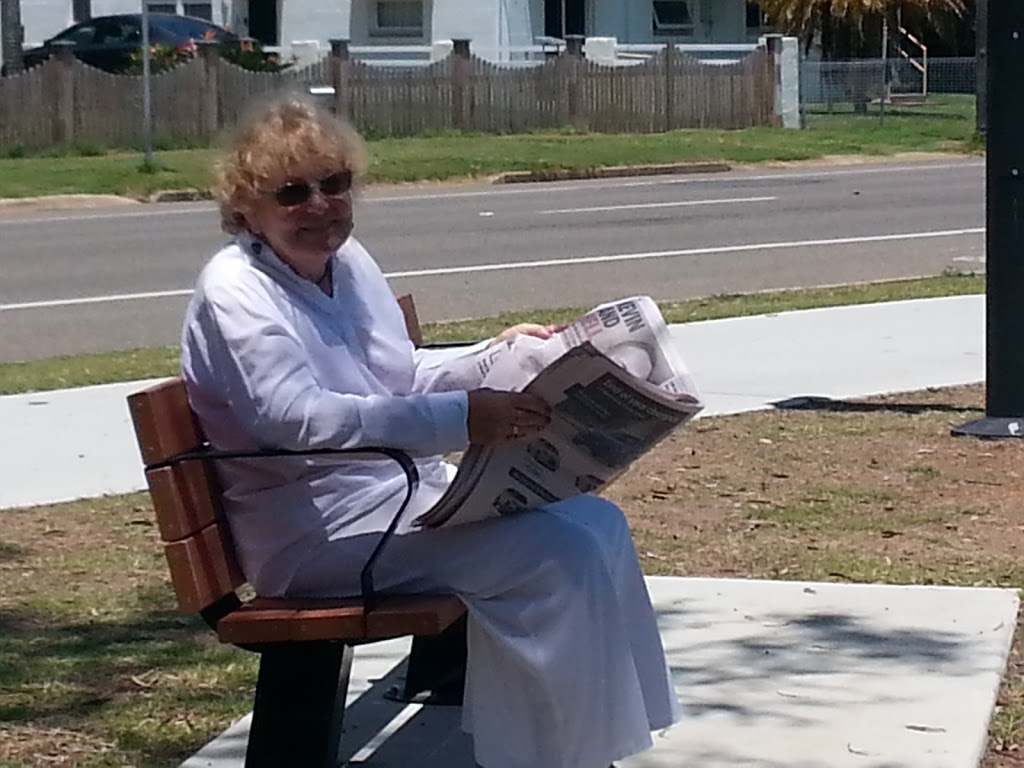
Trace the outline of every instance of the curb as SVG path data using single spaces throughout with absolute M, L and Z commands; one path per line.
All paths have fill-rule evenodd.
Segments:
M 492 183 L 497 184 L 608 178 L 695 173 L 708 173 L 725 172 L 733 169 L 730 164 L 719 162 L 691 162 L 650 165 L 597 167 L 573 169 L 550 169 L 538 171 L 523 171 L 504 173 L 494 178 Z
M 0 212 L 9 211 L 59 211 L 94 208 L 121 205 L 130 205 L 139 204 L 138 200 L 118 195 L 106 194 L 58 194 L 52 195 L 0 199 Z
M 509 172 L 501 174 L 491 179 L 491 184 L 503 184 L 660 175 L 723 172 L 731 170 L 733 166 L 720 162 L 693 162 L 654 165 L 618 166 Z M 208 201 L 214 198 L 209 190 L 189 189 L 157 191 L 143 198 L 133 198 L 111 195 L 88 195 L 82 194 L 46 196 L 27 198 L 0 199 L 0 211 L 16 209 L 49 210 L 63 210 L 121 204 L 189 202 Z
M 212 193 L 207 190 L 187 189 L 181 190 L 166 190 L 153 193 L 147 198 L 147 202 L 154 203 L 179 202 L 186 202 L 203 201 L 212 199 Z

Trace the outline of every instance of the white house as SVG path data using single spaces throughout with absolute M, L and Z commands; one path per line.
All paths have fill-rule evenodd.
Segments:
M 696 43 L 739 43 L 748 40 L 746 0 L 350 0 L 349 35 L 353 45 L 428 43 L 434 40 L 465 38 L 472 40 L 475 47 L 490 49 L 534 44 L 541 37 L 563 38 L 567 35 L 613 37 L 627 43 L 652 43 L 670 41 Z M 318 0 L 286 0 L 291 5 L 315 6 Z
M 143 1 L 154 11 L 182 13 L 204 17 L 271 45 L 287 46 L 296 41 L 316 41 L 324 48 L 330 38 L 349 38 L 353 45 L 425 45 L 435 41 L 468 37 L 477 50 L 533 45 L 541 37 L 563 38 L 567 35 L 614 37 L 625 43 L 685 42 L 690 43 L 744 43 L 759 30 L 748 29 L 749 5 L 745 0 L 20 0 L 26 45 L 43 41 L 78 19 L 115 13 L 138 12 Z

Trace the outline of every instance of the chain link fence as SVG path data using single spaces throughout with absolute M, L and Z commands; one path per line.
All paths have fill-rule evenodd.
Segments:
M 918 65 L 922 62 L 903 59 L 834 61 L 802 61 L 800 67 L 800 100 L 802 105 L 828 105 L 840 103 L 860 103 L 878 100 L 887 92 L 892 95 L 938 93 L 972 94 L 976 92 L 975 57 L 929 58 L 926 73 Z

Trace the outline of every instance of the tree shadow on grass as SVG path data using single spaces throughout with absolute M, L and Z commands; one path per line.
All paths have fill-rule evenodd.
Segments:
M 147 764 L 177 765 L 236 715 L 239 702 L 251 702 L 253 667 L 240 663 L 254 655 L 227 645 L 221 645 L 202 621 L 154 606 L 167 603 L 165 592 L 158 595 L 138 595 L 139 610 L 123 620 L 106 619 L 61 621 L 46 613 L 21 608 L 0 612 L 0 689 L 6 693 L 0 700 L 0 724 L 87 731 L 114 742 Z M 204 730 L 210 715 L 219 719 L 212 731 Z
M 24 558 L 28 550 L 20 545 L 8 542 L 0 541 L 0 562 L 17 561 Z

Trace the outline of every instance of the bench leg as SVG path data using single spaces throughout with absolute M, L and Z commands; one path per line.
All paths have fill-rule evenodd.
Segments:
M 467 615 L 464 615 L 439 635 L 414 637 L 408 663 L 402 700 L 410 701 L 426 691 L 431 693 L 426 703 L 442 705 L 462 705 L 465 681 L 467 648 Z
M 283 766 L 307 766 L 311 768 L 335 768 L 338 761 L 344 711 L 352 659 L 352 647 L 339 642 L 304 642 L 271 646 L 262 652 L 245 764 L 246 768 L 279 768 Z

